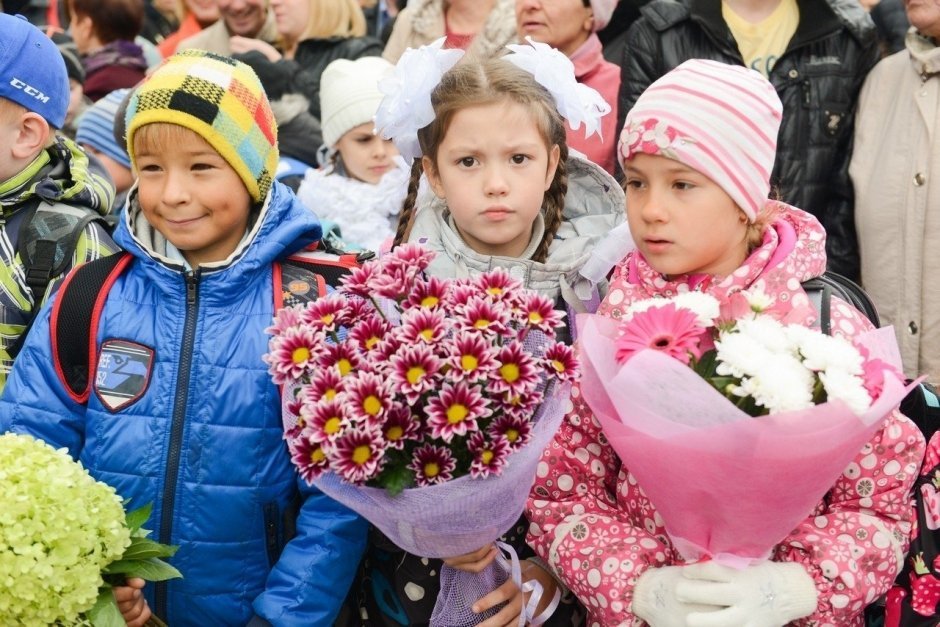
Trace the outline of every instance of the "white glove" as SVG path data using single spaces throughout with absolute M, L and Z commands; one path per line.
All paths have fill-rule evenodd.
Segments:
M 687 627 L 686 617 L 692 612 L 699 612 L 706 616 L 711 611 L 719 611 L 725 609 L 709 604 L 692 604 L 679 601 L 676 596 L 676 585 L 683 581 L 682 570 L 688 566 L 664 566 L 646 570 L 638 579 L 635 585 L 631 610 L 634 615 L 642 619 L 653 627 Z
M 812 614 L 816 608 L 818 595 L 813 579 L 799 563 L 766 561 L 738 570 L 711 562 L 699 563 L 687 566 L 682 571 L 683 578 L 675 587 L 677 598 L 687 603 L 708 603 L 725 607 L 719 611 L 688 614 L 686 627 L 780 627 L 792 621 Z

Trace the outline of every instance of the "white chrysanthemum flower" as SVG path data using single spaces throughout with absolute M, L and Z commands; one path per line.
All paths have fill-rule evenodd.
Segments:
M 716 371 L 719 375 L 740 378 L 754 375 L 759 371 L 761 364 L 771 356 L 771 352 L 761 345 L 754 342 L 750 336 L 744 334 L 732 332 L 723 332 L 715 343 L 717 364 Z
M 829 400 L 839 399 L 846 403 L 855 415 L 861 415 L 871 407 L 872 400 L 865 388 L 863 378 L 848 373 L 841 369 L 834 369 L 818 374 L 827 393 Z
M 764 359 L 757 369 L 756 374 L 743 380 L 735 392 L 738 396 L 751 396 L 758 405 L 773 413 L 806 409 L 813 406 L 813 388 L 815 380 L 811 372 L 805 369 L 798 359 L 788 354 L 771 354 Z
M 673 299 L 677 307 L 685 308 L 696 314 L 697 320 L 700 325 L 705 328 L 714 326 L 714 320 L 719 316 L 720 310 L 720 303 L 715 297 L 701 292 L 693 291 L 680 293 Z
M 93 479 L 81 465 L 70 458 L 65 449 L 56 450 L 47 444 L 28 436 L 10 433 L 0 436 L 0 483 L 3 493 L 0 521 L 0 610 L 5 624 L 28 625 L 73 624 L 78 616 L 92 607 L 97 599 L 103 568 L 122 556 L 131 539 L 121 499 L 111 487 Z
M 742 319 L 736 325 L 736 331 L 745 336 L 755 344 L 763 347 L 774 354 L 783 353 L 796 355 L 795 347 L 788 336 L 784 327 L 778 320 L 763 314 L 752 319 Z
M 761 286 L 755 286 L 750 289 L 743 292 L 742 293 L 754 313 L 760 313 L 765 311 L 771 307 L 775 301 L 774 297 L 765 292 Z
M 799 353 L 802 357 L 805 367 L 816 372 L 831 371 L 837 369 L 852 375 L 861 375 L 863 371 L 863 357 L 856 347 L 847 340 L 836 336 L 829 336 L 817 331 L 796 325 L 787 328 L 787 333 L 796 346 Z
M 622 321 L 626 322 L 632 319 L 634 315 L 644 312 L 651 308 L 664 306 L 669 300 L 662 298 L 650 298 L 648 299 L 642 299 L 631 303 L 622 316 Z

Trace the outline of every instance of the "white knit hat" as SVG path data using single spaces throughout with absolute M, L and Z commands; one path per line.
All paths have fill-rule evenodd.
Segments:
M 767 200 L 777 147 L 777 137 L 782 116 L 782 104 L 772 84 L 759 73 L 744 67 L 705 60 L 688 60 L 650 85 L 640 96 L 626 118 L 619 142 L 618 151 L 621 165 L 638 153 L 664 156 L 680 162 L 707 176 L 721 187 L 753 222 Z
M 590 4 L 594 14 L 594 31 L 603 30 L 608 24 L 619 0 L 590 0 Z
M 372 121 L 384 96 L 378 89 L 378 82 L 385 74 L 394 68 L 392 64 L 380 57 L 362 57 L 355 60 L 339 59 L 330 63 L 323 72 L 320 85 L 321 123 L 324 144 L 331 149 L 348 130 L 364 123 Z

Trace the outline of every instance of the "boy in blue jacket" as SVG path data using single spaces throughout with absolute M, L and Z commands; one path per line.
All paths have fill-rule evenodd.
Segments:
M 134 258 L 108 292 L 97 329 L 98 347 L 94 381 L 87 399 L 75 396 L 58 378 L 50 358 L 50 308 L 43 310 L 12 372 L 0 404 L 0 431 L 26 432 L 69 450 L 95 477 L 114 486 L 133 508 L 152 502 L 155 508 L 149 526 L 158 540 L 181 547 L 171 561 L 185 577 L 147 587 L 143 598 L 124 587 L 117 593 L 130 623 L 142 622 L 151 610 L 172 625 L 331 625 L 346 594 L 365 544 L 366 523 L 352 512 L 306 484 L 295 474 L 282 434 L 279 393 L 262 362 L 274 309 L 272 264 L 318 240 L 321 231 L 315 217 L 284 186 L 271 180 L 278 160 L 275 122 L 261 85 L 251 68 L 237 61 L 193 49 L 171 57 L 134 92 L 126 112 L 128 152 L 138 175 L 114 237 Z M 285 516 L 299 502 L 295 537 L 285 542 Z

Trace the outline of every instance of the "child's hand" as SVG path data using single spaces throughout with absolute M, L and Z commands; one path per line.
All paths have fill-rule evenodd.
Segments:
M 524 609 L 524 596 L 521 590 L 510 578 L 505 583 L 477 601 L 471 608 L 476 613 L 482 613 L 505 602 L 507 604 L 495 615 L 480 623 L 478 627 L 511 627 L 518 625 L 520 616 Z
M 127 586 L 114 586 L 113 593 L 118 607 L 128 627 L 141 627 L 151 618 L 152 614 L 143 596 L 142 591 L 146 581 L 138 578 L 127 579 Z
M 473 552 L 443 560 L 444 564 L 456 569 L 472 573 L 478 573 L 485 569 L 496 557 L 497 551 L 496 546 L 491 544 L 483 547 Z
M 535 562 L 527 560 L 522 562 L 522 578 L 523 582 L 527 582 L 531 580 L 537 581 L 541 586 L 543 591 L 538 604 L 534 612 L 533 616 L 538 617 L 552 601 L 558 587 L 558 583 L 552 575 Z M 529 602 L 528 597 L 524 601 Z

